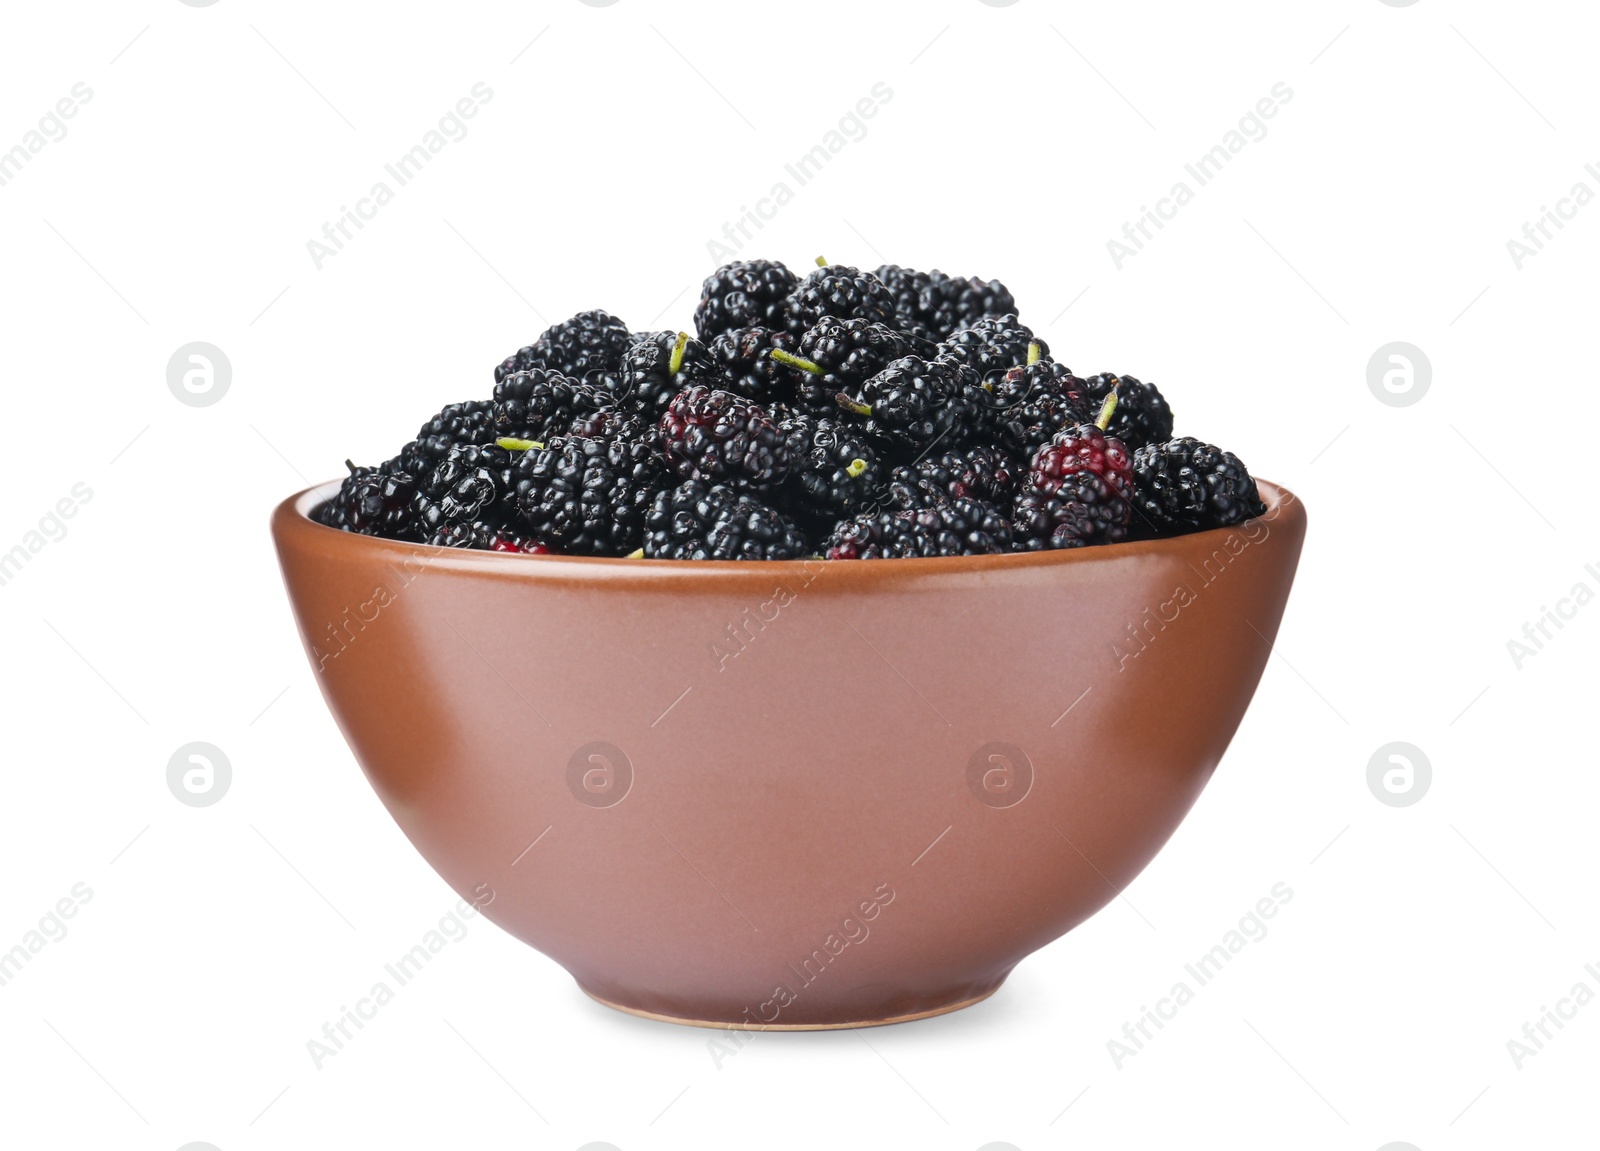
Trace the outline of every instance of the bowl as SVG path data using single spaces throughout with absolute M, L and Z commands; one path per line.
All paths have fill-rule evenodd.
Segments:
M 423 857 L 489 919 L 565 967 L 592 998 L 635 1015 L 724 1028 L 817 1029 L 898 1022 L 948 1012 L 989 997 L 1021 959 L 1079 924 L 1121 892 L 1168 839 L 1214 771 L 1250 701 L 1277 632 L 1302 546 L 1306 514 L 1289 490 L 1261 482 L 1266 514 L 1240 525 L 1174 538 L 1039 554 L 869 561 L 721 562 L 623 560 L 451 550 L 342 533 L 308 518 L 337 484 L 302 491 L 274 510 L 272 529 L 294 615 L 323 696 L 378 796 Z

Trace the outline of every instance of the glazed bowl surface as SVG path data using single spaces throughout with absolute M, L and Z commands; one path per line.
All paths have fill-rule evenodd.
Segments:
M 593 998 L 637 1014 L 717 1026 L 820 1028 L 891 1022 L 944 1012 L 989 996 L 1019 960 L 1082 922 L 1124 889 L 1168 839 L 1216 768 L 1255 690 L 1283 614 L 1305 533 L 1305 511 L 1290 491 L 1262 481 L 1266 515 L 1237 526 L 1173 538 L 1042 554 L 872 561 L 720 562 L 618 560 L 449 550 L 341 533 L 308 518 L 337 485 L 305 490 L 276 508 L 271 525 L 299 633 L 326 701 L 379 798 L 429 864 L 488 918 L 564 966 Z

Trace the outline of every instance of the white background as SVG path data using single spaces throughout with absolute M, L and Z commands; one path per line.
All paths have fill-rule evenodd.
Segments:
M 79 882 L 94 896 L 0 993 L 0 1143 L 38 1148 L 582 1147 L 1123 1147 L 1472 1148 L 1593 1146 L 1600 1005 L 1587 1006 L 1519 1070 L 1506 1044 L 1600 963 L 1592 706 L 1600 607 L 1586 606 L 1519 668 L 1506 644 L 1581 581 L 1600 591 L 1593 480 L 1595 260 L 1600 207 L 1587 206 L 1519 269 L 1505 246 L 1600 161 L 1591 7 L 1460 2 L 1176 5 L 923 4 L 495 3 L 450 6 L 131 2 L 6 6 L 0 148 L 10 148 L 81 81 L 93 97 L 0 192 L 7 411 L 0 551 L 20 542 L 80 482 L 93 496 L 0 592 L 8 796 L 0 817 L 0 949 L 10 948 Z M 574 310 L 604 305 L 640 328 L 687 324 L 717 235 L 881 81 L 893 98 L 739 253 L 877 266 L 881 259 L 1005 279 L 1064 363 L 1155 379 L 1171 398 L 1181 430 L 1219 441 L 1305 499 L 1311 532 L 1275 657 L 1219 775 L 1159 859 L 1100 916 L 1023 963 L 996 998 L 950 1017 L 864 1033 L 764 1035 L 718 1067 L 703 1031 L 642 1022 L 589 1003 L 562 970 L 480 919 L 335 1058 L 316 1069 L 305 1045 L 449 909 L 455 897 L 403 839 L 363 780 L 322 704 L 294 632 L 265 529 L 270 506 L 295 489 L 389 454 L 441 403 L 486 394 L 491 364 Z M 1106 1046 L 1278 882 L 1295 893 L 1269 930 L 1120 1070 Z M 319 271 L 306 246 L 479 81 L 494 95 L 444 151 Z M 1119 270 L 1106 247 L 1280 81 L 1293 95 L 1256 139 Z M 168 756 L 196 739 L 225 750 L 234 782 L 214 807 L 182 806 L 165 785 Z M 213 407 L 186 407 L 166 387 L 168 357 L 196 339 L 226 351 L 233 384 Z M 1432 788 L 1408 808 L 1381 804 L 1366 784 L 1373 751 L 1399 739 L 1432 762 Z M 1433 385 L 1410 407 L 1384 404 L 1367 387 L 1368 358 L 1397 339 L 1425 351 Z

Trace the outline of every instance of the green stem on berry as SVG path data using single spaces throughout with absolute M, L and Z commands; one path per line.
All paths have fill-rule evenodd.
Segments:
M 812 361 L 794 355 L 784 350 L 775 348 L 769 351 L 770 357 L 779 362 L 805 371 L 815 375 L 822 375 L 826 372 L 821 366 Z
M 828 267 L 828 262 L 824 256 L 819 255 L 815 258 L 815 262 L 818 267 Z
M 1026 366 L 1031 366 L 1039 362 L 1042 357 L 1042 349 L 1040 345 L 1037 341 L 1030 341 L 1027 348 Z
M 630 553 L 623 558 L 630 559 L 639 559 L 644 557 L 644 550 L 642 547 Z
M 1097 428 L 1102 431 L 1106 430 L 1117 405 L 1118 397 L 1114 386 L 1104 400 L 1101 411 L 1095 422 Z
M 680 331 L 678 335 L 669 360 L 669 374 L 674 376 L 681 370 L 687 341 L 689 338 L 687 333 Z
M 869 465 L 866 460 L 859 458 L 854 458 L 845 469 L 847 475 L 851 478 L 856 478 L 863 474 Z
M 859 416 L 871 416 L 872 408 L 868 405 L 854 399 L 843 392 L 835 393 L 835 401 L 838 406 Z
M 543 450 L 544 444 L 537 441 L 507 437 L 500 437 L 495 442 L 497 446 L 503 449 L 514 451 Z

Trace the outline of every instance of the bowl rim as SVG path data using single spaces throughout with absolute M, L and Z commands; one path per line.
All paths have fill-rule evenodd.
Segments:
M 587 578 L 642 575 L 696 580 L 759 576 L 762 583 L 771 573 L 814 572 L 819 564 L 830 572 L 847 570 L 858 578 L 895 580 L 917 575 L 1010 571 L 1069 564 L 1114 562 L 1146 555 L 1174 556 L 1197 549 L 1204 541 L 1250 530 L 1256 524 L 1303 526 L 1306 512 L 1297 494 L 1280 484 L 1257 477 L 1258 493 L 1267 511 L 1236 524 L 1181 535 L 1070 549 L 968 556 L 887 558 L 867 561 L 831 560 L 819 557 L 784 560 L 685 560 L 518 553 L 444 547 L 342 531 L 315 521 L 311 512 L 335 493 L 343 480 L 333 479 L 298 491 L 278 504 L 271 515 L 271 529 L 281 551 L 289 538 L 295 540 L 296 550 L 308 548 L 333 557 L 499 575 L 582 575 Z

